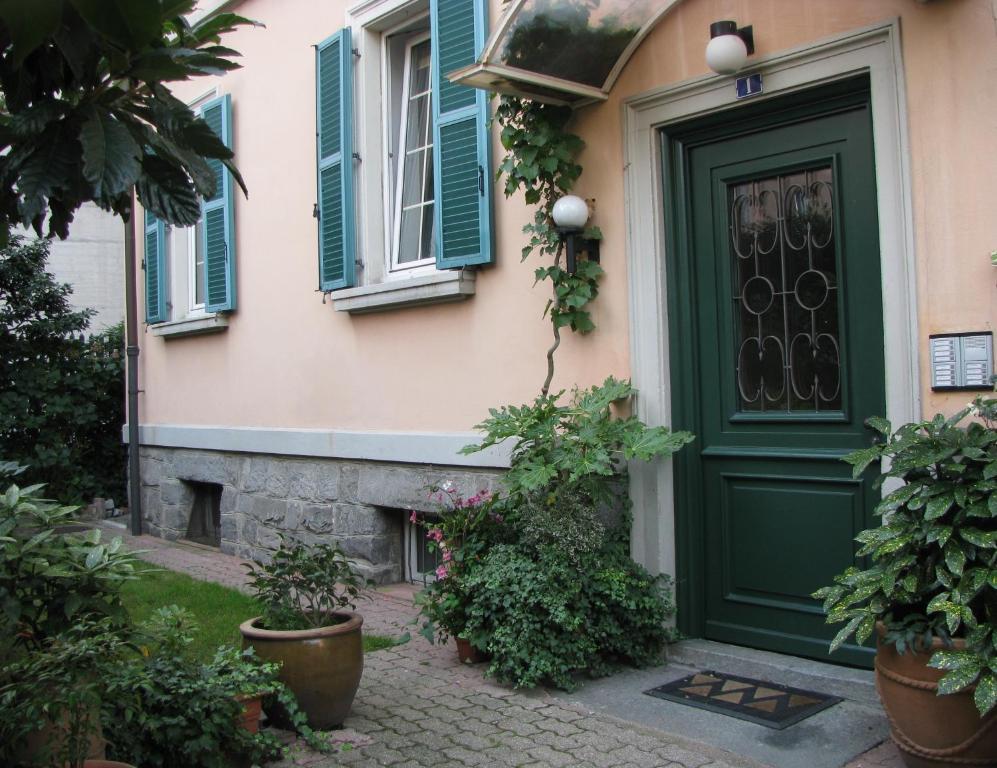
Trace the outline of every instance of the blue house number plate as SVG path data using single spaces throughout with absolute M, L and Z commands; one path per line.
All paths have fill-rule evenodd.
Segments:
M 736 97 L 739 99 L 747 98 L 762 93 L 763 89 L 762 80 L 762 75 L 759 73 L 743 76 L 736 79 Z

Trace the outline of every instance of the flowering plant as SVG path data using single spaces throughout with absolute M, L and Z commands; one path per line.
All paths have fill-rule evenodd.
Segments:
M 485 489 L 465 498 L 449 480 L 441 486 L 429 486 L 430 499 L 438 506 L 438 511 L 430 518 L 421 517 L 417 512 L 412 512 L 410 521 L 425 528 L 430 550 L 440 552 L 440 562 L 436 569 L 436 581 L 428 585 L 416 598 L 424 621 L 420 633 L 430 641 L 444 641 L 451 636 L 462 636 L 466 623 L 466 608 L 470 600 L 465 587 L 469 575 L 480 562 L 487 549 L 494 544 L 504 542 L 509 536 L 509 530 L 501 501 Z M 485 638 L 480 638 L 477 646 L 483 648 Z M 475 645 L 475 638 L 466 638 Z

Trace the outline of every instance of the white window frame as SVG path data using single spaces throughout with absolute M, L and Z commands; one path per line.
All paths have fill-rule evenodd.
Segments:
M 187 277 L 188 287 L 188 316 L 198 314 L 208 314 L 205 310 L 205 300 L 197 301 L 196 295 L 197 263 L 196 259 L 197 239 L 197 224 L 186 228 L 188 235 L 187 247 L 188 251 Z
M 206 312 L 204 301 L 199 304 L 195 301 L 196 278 L 195 274 L 196 234 L 196 225 L 188 227 L 174 227 L 166 224 L 164 235 L 167 321 L 150 326 L 153 335 L 169 339 L 224 331 L 230 322 L 227 313 Z M 218 88 L 212 88 L 187 103 L 194 112 L 207 102 L 218 97 Z M 186 246 L 186 256 L 180 270 L 178 242 Z
M 412 50 L 416 46 L 431 40 L 431 32 L 413 34 L 406 42 L 404 56 L 400 111 L 398 123 L 399 129 L 398 161 L 393 179 L 388 165 L 386 187 L 394 186 L 394 201 L 391 207 L 390 217 L 393 231 L 388 264 L 388 273 L 407 271 L 429 266 L 435 272 L 435 253 L 424 259 L 403 263 L 398 263 L 401 247 L 401 226 L 405 167 L 407 161 L 408 151 L 405 144 L 407 135 L 409 111 L 411 96 L 409 92 L 411 73 Z M 385 64 L 384 70 L 386 78 L 390 71 L 389 53 L 386 34 L 382 47 Z M 390 110 L 397 105 L 385 104 L 386 110 L 389 114 L 389 119 L 385 125 L 385 136 L 390 137 L 391 126 L 394 122 Z M 429 142 L 426 146 L 430 151 L 430 163 L 432 163 L 432 147 L 433 125 L 432 110 L 430 110 L 429 121 Z M 434 96 L 432 90 L 432 80 L 430 76 L 429 95 L 431 107 Z M 386 143 L 387 148 L 391 146 L 390 138 Z M 384 88 L 383 93 L 388 94 L 390 89 Z M 431 204 L 436 205 L 435 196 Z M 420 228 L 420 249 L 422 232 Z
M 398 270 L 390 270 L 394 228 L 393 216 L 394 190 L 390 182 L 390 130 L 384 95 L 389 92 L 390 76 L 384 43 L 387 36 L 429 14 L 429 0 L 361 0 L 347 9 L 346 24 L 351 28 L 353 44 L 360 56 L 354 59 L 354 149 L 362 160 L 354 165 L 357 257 L 360 265 L 355 287 L 332 292 L 333 309 L 353 313 L 377 312 L 402 307 L 464 300 L 475 294 L 476 274 L 473 270 L 436 270 L 435 258 L 419 266 Z

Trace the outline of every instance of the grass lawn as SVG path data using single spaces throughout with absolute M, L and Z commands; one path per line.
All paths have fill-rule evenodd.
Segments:
M 184 574 L 170 571 L 156 571 L 126 583 L 122 591 L 123 600 L 134 621 L 139 623 L 149 618 L 154 611 L 163 606 L 174 604 L 191 611 L 200 627 L 192 647 L 199 658 L 209 661 L 220 644 L 229 644 L 241 648 L 241 638 L 238 628 L 242 622 L 261 613 L 260 605 L 253 597 L 221 585 L 194 579 Z M 364 651 L 369 652 L 393 646 L 397 642 L 392 638 L 364 633 L 363 639 Z

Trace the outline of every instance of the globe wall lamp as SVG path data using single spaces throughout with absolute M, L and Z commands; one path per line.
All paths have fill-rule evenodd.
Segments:
M 566 253 L 566 271 L 570 274 L 576 274 L 578 257 L 583 253 L 587 259 L 598 263 L 600 259 L 599 240 L 584 237 L 583 233 L 589 217 L 589 207 L 585 200 L 575 195 L 565 195 L 558 199 L 553 206 L 552 215 L 556 229 L 565 245 Z
M 748 55 L 754 54 L 753 29 L 750 25 L 739 29 L 735 21 L 725 20 L 712 23 L 710 27 L 710 40 L 706 48 L 706 62 L 710 69 L 721 75 L 731 75 L 737 73 L 745 65 Z

